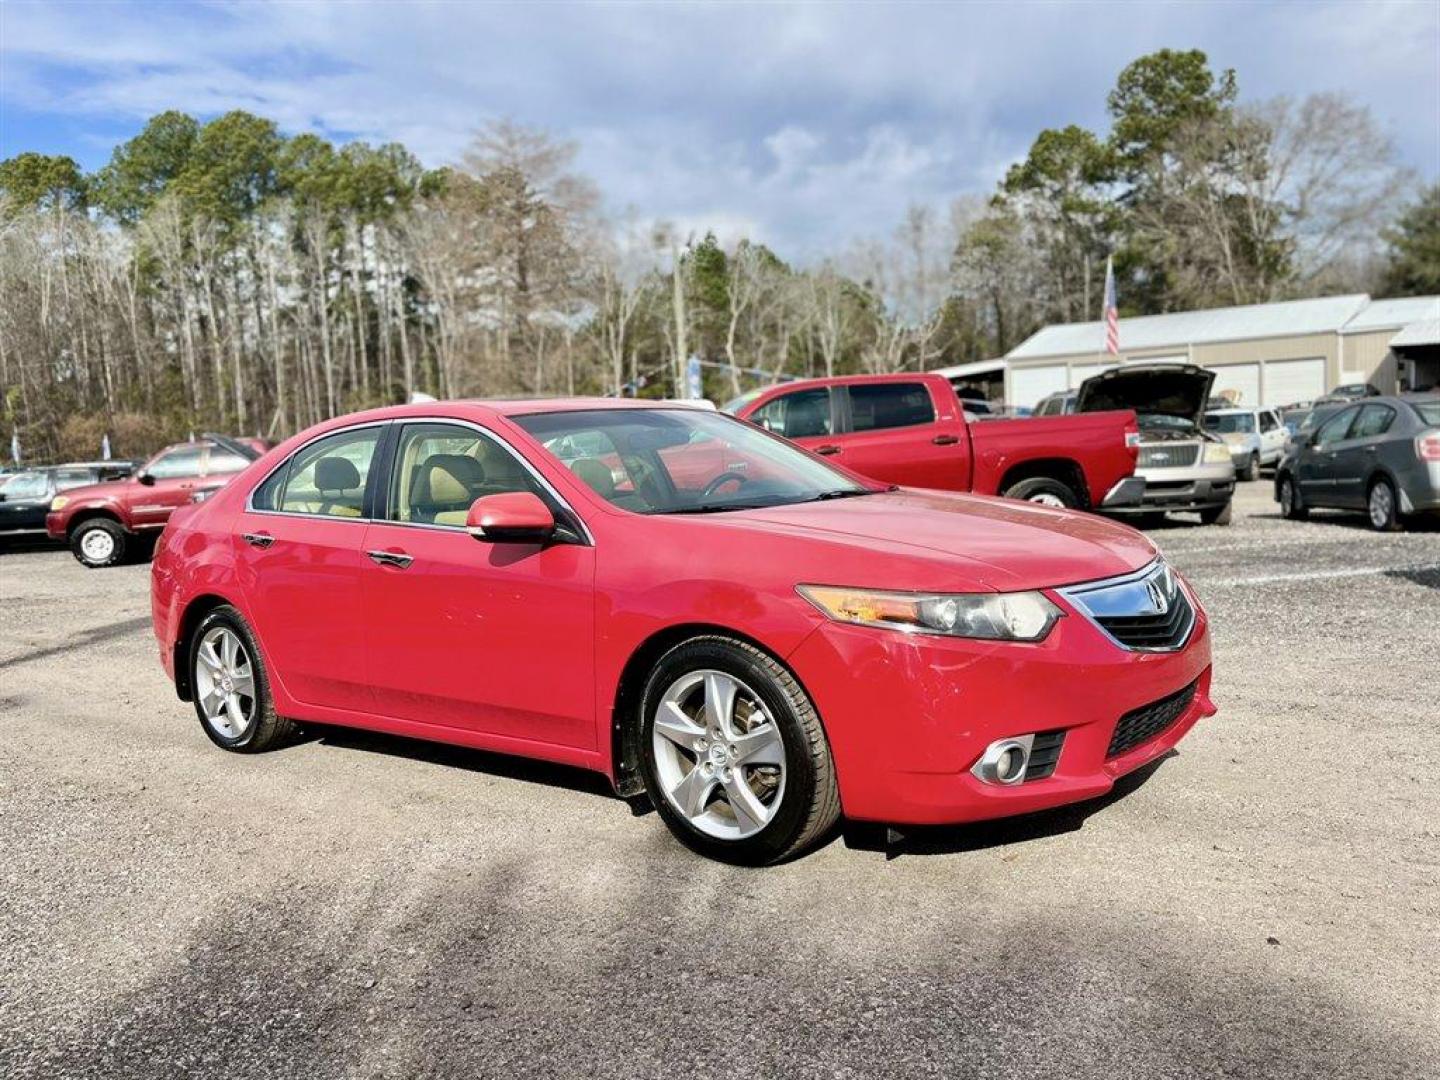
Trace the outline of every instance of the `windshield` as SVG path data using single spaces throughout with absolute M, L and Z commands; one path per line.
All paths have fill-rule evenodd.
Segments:
M 1207 430 L 1218 434 L 1253 433 L 1255 429 L 1255 419 L 1252 413 L 1221 413 L 1219 414 L 1207 414 L 1205 418 L 1205 426 Z
M 512 418 L 585 483 L 612 504 L 639 514 L 700 513 L 756 508 L 868 494 L 871 490 L 787 443 L 752 426 L 723 415 L 691 409 L 602 409 L 520 415 Z

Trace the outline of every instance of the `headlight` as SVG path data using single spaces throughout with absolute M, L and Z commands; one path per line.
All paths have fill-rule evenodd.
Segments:
M 1037 641 L 1045 637 L 1062 612 L 1040 593 L 936 594 L 889 592 L 815 585 L 799 585 L 797 591 L 829 617 L 838 621 L 901 631 L 990 640 Z
M 1231 450 L 1227 444 L 1206 442 L 1203 459 L 1205 464 L 1217 464 L 1231 462 L 1232 458 Z
M 50 511 L 58 511 L 64 508 L 70 501 L 68 497 L 62 496 L 57 496 L 52 501 L 50 505 Z

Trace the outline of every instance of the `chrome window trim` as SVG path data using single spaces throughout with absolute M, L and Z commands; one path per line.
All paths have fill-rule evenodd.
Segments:
M 1055 589 L 1056 593 L 1062 597 L 1113 645 L 1122 650 L 1135 653 L 1171 653 L 1180 651 L 1188 645 L 1198 620 L 1198 604 L 1176 574 L 1174 578 L 1175 591 L 1184 593 L 1190 610 L 1189 619 L 1182 634 L 1174 645 L 1158 647 L 1135 647 L 1127 645 L 1117 639 L 1105 628 L 1082 598 L 1085 594 L 1137 585 L 1167 571 L 1174 573 L 1162 555 L 1138 570 L 1122 575 Z
M 253 504 L 254 493 L 282 469 L 288 467 L 295 457 L 318 441 L 333 436 L 374 427 L 383 428 L 395 421 L 388 420 L 370 421 L 345 426 L 320 433 L 307 440 L 274 466 L 258 481 L 252 485 L 246 496 L 244 512 L 265 516 L 278 516 L 288 518 L 299 518 L 356 523 L 369 523 L 372 519 L 361 517 L 343 517 L 296 511 L 258 509 Z M 377 452 L 380 445 L 377 440 Z
M 394 521 L 386 518 L 350 517 L 337 517 L 298 511 L 270 510 L 257 509 L 253 504 L 254 493 L 304 450 L 318 441 L 332 436 L 375 427 L 383 428 L 395 424 L 448 424 L 468 428 L 493 439 L 516 459 L 521 465 L 569 514 L 581 527 L 583 546 L 595 547 L 595 541 L 587 523 L 571 504 L 515 447 L 511 442 L 492 429 L 461 417 L 427 416 L 399 417 L 376 421 L 369 421 L 337 428 L 318 434 L 297 447 L 254 484 L 247 493 L 244 512 L 258 515 L 346 522 L 357 524 L 381 524 L 465 533 L 464 527 Z

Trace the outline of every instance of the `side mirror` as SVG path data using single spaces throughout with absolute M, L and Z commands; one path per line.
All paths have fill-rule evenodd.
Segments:
M 467 516 L 466 527 L 471 536 L 480 541 L 490 543 L 543 543 L 549 540 L 556 530 L 556 521 L 552 512 L 538 496 L 528 492 L 515 492 L 481 497 L 473 502 Z
M 153 486 L 156 482 L 155 477 L 147 471 L 142 471 L 136 474 L 136 478 L 139 483 L 145 486 Z

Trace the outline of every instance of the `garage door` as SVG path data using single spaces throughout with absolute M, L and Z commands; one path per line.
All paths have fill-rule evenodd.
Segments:
M 1232 400 L 1236 405 L 1251 406 L 1261 404 L 1260 391 L 1260 375 L 1259 364 L 1235 364 L 1215 367 L 1211 369 L 1215 372 L 1216 378 L 1211 392 L 1213 396 L 1224 396 Z
M 1264 364 L 1262 404 L 1269 406 L 1283 406 L 1304 401 L 1312 401 L 1326 392 L 1325 363 L 1324 357 L 1294 360 L 1268 361 Z
M 1008 403 L 1019 406 L 1032 407 L 1042 398 L 1050 394 L 1068 389 L 1068 374 L 1066 364 L 1031 368 L 1012 368 L 1009 373 L 1009 388 Z

